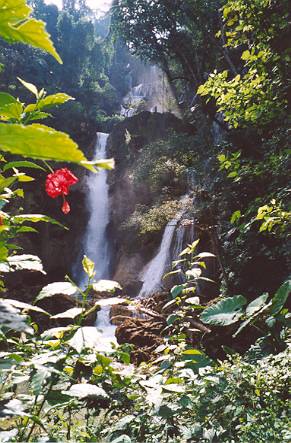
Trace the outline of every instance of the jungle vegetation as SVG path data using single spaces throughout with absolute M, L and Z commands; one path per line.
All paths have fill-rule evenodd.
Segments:
M 288 174 L 290 123 L 290 13 L 288 0 L 120 0 L 113 3 L 111 29 L 107 35 L 83 2 L 65 1 L 63 11 L 40 0 L 27 1 L 0 0 L 1 73 L 0 78 L 0 138 L 1 160 L 0 191 L 0 264 L 2 297 L 0 301 L 0 441 L 65 441 L 126 443 L 135 442 L 166 442 L 273 443 L 291 441 L 287 407 L 290 358 L 290 315 L 287 307 L 290 289 L 288 244 L 290 229 Z M 101 333 L 86 323 L 89 316 L 101 307 L 89 302 L 96 265 L 85 256 L 82 263 L 87 279 L 86 288 L 81 288 L 71 279 L 45 286 L 30 304 L 12 299 L 5 289 L 6 276 L 19 269 L 44 271 L 39 258 L 19 250 L 18 237 L 34 231 L 39 222 L 63 226 L 48 214 L 25 214 L 19 210 L 18 199 L 26 199 L 25 184 L 34 180 L 33 170 L 46 174 L 48 197 L 61 197 L 64 214 L 69 211 L 66 198 L 77 179 L 67 167 L 58 167 L 68 163 L 95 172 L 100 168 L 112 169 L 113 161 L 90 162 L 86 155 L 90 135 L 98 129 L 110 130 L 116 121 L 121 99 L 127 91 L 126 75 L 128 61 L 133 55 L 160 66 L 172 82 L 185 122 L 197 127 L 196 135 L 183 143 L 170 133 L 167 139 L 148 145 L 142 154 L 140 166 L 134 173 L 136 184 L 146 176 L 158 204 L 151 212 L 141 208 L 129 222 L 131 228 L 147 232 L 166 222 L 173 192 L 166 166 L 183 187 L 185 168 L 196 170 L 199 192 L 196 216 L 214 228 L 219 242 L 221 273 L 217 300 L 202 300 L 198 290 L 206 264 L 215 258 L 212 253 L 199 250 L 199 238 L 182 251 L 170 274 L 183 276 L 183 282 L 173 286 L 162 309 L 166 316 L 161 345 L 154 350 L 151 361 L 138 366 L 131 364 L 132 345 L 105 348 Z M 70 319 L 68 325 L 47 329 L 43 327 L 50 315 L 42 304 L 60 293 L 77 294 L 77 305 L 62 316 Z M 214 123 L 223 131 L 223 138 L 212 142 L 205 138 L 203 122 L 210 126 Z M 206 333 L 210 327 L 219 338 L 219 351 L 214 353 Z M 108 291 L 114 292 L 120 288 L 113 283 Z M 165 204 L 158 200 L 161 188 Z M 108 290 L 101 281 L 99 292 Z M 159 222 L 159 210 L 165 213 Z

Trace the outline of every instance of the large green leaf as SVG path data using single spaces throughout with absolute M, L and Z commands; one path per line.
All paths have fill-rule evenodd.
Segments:
M 79 163 L 80 164 L 86 161 L 84 154 L 79 149 L 77 145 L 68 135 L 41 124 L 34 124 L 27 126 L 15 124 L 10 124 L 0 123 L 0 150 L 27 157 L 38 159 Z M 83 164 L 86 168 L 92 169 L 92 166 Z
M 25 0 L 0 0 L 0 36 L 10 42 L 19 42 L 31 45 L 37 48 L 44 50 L 49 53 L 61 64 L 62 60 L 56 51 L 48 33 L 45 31 L 45 23 L 30 17 L 32 9 L 28 7 Z
M 39 272 L 46 274 L 43 268 L 40 258 L 34 255 L 26 254 L 21 255 L 16 255 L 8 257 L 7 262 L 0 264 L 0 272 L 12 272 L 24 270 L 30 271 Z
M 37 302 L 43 299 L 52 297 L 56 295 L 63 295 L 74 296 L 77 292 L 76 288 L 72 283 L 68 282 L 57 282 L 49 284 L 48 285 L 44 287 L 38 295 L 35 300 Z
M 4 299 L 0 299 L 0 320 L 1 328 L 6 328 L 22 332 L 33 333 L 33 329 L 26 324 L 27 316 L 21 315 L 19 310 Z
M 63 394 L 67 395 L 81 399 L 89 398 L 93 398 L 108 399 L 109 397 L 105 391 L 104 389 L 92 384 L 88 384 L 82 383 L 84 384 L 76 384 L 72 385 L 68 391 L 63 391 Z
M 277 291 L 274 297 L 273 296 L 270 312 L 271 315 L 275 315 L 279 313 L 285 304 L 290 294 L 291 290 L 291 280 L 286 280 Z
M 98 331 L 96 327 L 89 327 L 87 326 L 79 328 L 72 338 L 68 341 L 69 345 L 73 348 L 80 354 L 86 348 L 90 349 L 94 349 L 95 351 L 102 352 L 112 352 L 113 350 L 111 343 L 116 340 L 109 338 L 105 337 L 102 333 Z
M 251 316 L 261 309 L 265 304 L 268 298 L 268 294 L 263 294 L 257 298 L 250 303 L 247 307 L 246 310 L 246 314 L 247 316 Z
M 203 323 L 215 325 L 224 326 L 232 324 L 238 321 L 241 317 L 243 313 L 242 308 L 247 302 L 246 298 L 240 295 L 235 296 L 226 298 L 220 301 L 216 304 L 210 306 L 204 310 L 200 317 Z

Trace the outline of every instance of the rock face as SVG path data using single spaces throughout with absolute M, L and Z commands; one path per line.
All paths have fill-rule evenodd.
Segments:
M 194 134 L 196 129 L 192 126 L 184 124 L 180 119 L 169 113 L 159 114 L 146 111 L 127 119 L 115 126 L 109 137 L 108 155 L 114 157 L 116 165 L 114 172 L 109 174 L 110 192 L 110 224 L 108 230 L 108 235 L 111 240 L 113 261 L 112 266 L 113 278 L 121 283 L 128 295 L 133 297 L 137 295 L 142 284 L 139 279 L 140 272 L 147 261 L 151 258 L 161 239 L 162 233 L 157 233 L 142 241 L 136 232 L 125 233 L 121 226 L 134 212 L 138 204 L 149 205 L 153 204 L 153 197 L 147 183 L 142 183 L 137 186 L 133 183 L 130 171 L 134 169 L 143 147 L 150 143 L 166 136 L 170 130 L 185 134 Z M 130 134 L 130 140 L 126 140 L 126 135 Z

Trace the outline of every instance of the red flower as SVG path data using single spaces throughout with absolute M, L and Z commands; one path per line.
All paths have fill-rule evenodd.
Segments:
M 70 170 L 66 168 L 61 169 L 57 170 L 53 173 L 49 174 L 46 179 L 45 188 L 47 194 L 52 198 L 56 198 L 59 196 L 63 196 L 64 200 L 63 207 L 62 205 L 62 210 L 64 214 L 68 214 L 70 211 L 70 207 L 68 203 L 64 197 L 68 195 L 70 186 L 76 184 L 79 180 Z

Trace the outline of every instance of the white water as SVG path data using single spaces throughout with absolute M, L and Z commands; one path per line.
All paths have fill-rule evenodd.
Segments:
M 95 264 L 95 269 L 96 273 L 95 278 L 96 280 L 109 278 L 109 251 L 108 242 L 106 236 L 106 230 L 109 220 L 109 198 L 108 194 L 109 188 L 107 182 L 107 171 L 102 169 L 97 174 L 91 173 L 87 178 L 88 195 L 87 196 L 87 205 L 90 215 L 84 240 L 84 254 L 90 258 Z M 97 133 L 97 138 L 95 148 L 94 160 L 106 158 L 106 147 L 108 136 L 108 134 L 102 133 Z
M 111 306 L 103 306 L 99 312 L 97 313 L 97 317 L 96 321 L 95 326 L 102 331 L 102 340 L 104 337 L 104 341 L 117 343 L 116 342 L 115 335 L 116 326 L 112 325 L 110 321 L 110 312 Z
M 109 279 L 109 270 L 110 258 L 108 241 L 106 235 L 106 229 L 109 222 L 109 187 L 107 181 L 107 170 L 101 169 L 97 174 L 91 173 L 87 176 L 87 180 L 86 184 L 88 189 L 87 200 L 86 202 L 90 215 L 85 235 L 83 248 L 84 254 L 92 260 L 95 264 L 95 280 L 105 279 Z M 102 330 L 102 336 L 105 342 L 115 342 L 115 329 L 117 328 L 110 323 L 110 306 L 103 306 L 97 314 L 97 319 L 95 324 L 98 329 Z M 97 138 L 95 148 L 94 160 L 97 160 L 106 158 L 106 149 L 108 134 L 104 133 L 97 133 Z M 81 287 L 86 285 L 87 279 L 83 272 L 80 281 Z
M 178 224 L 183 214 L 185 209 L 184 208 L 178 212 L 174 218 L 166 225 L 163 235 L 160 247 L 157 253 L 153 259 L 145 266 L 141 273 L 140 277 L 143 284 L 141 289 L 138 295 L 138 298 L 145 298 L 153 294 L 157 291 L 161 289 L 162 285 L 162 279 L 167 267 L 170 263 L 171 259 L 171 247 L 174 235 Z M 189 196 L 184 196 L 181 200 L 182 204 L 186 202 Z
M 178 108 L 177 103 L 170 85 L 165 74 L 161 69 L 154 65 L 144 64 L 138 76 L 139 84 L 134 86 L 130 85 L 130 91 L 124 98 L 120 114 L 126 117 L 131 117 L 142 109 L 152 112 L 158 112 L 162 113 L 167 112 L 171 112 L 180 117 L 180 112 Z

